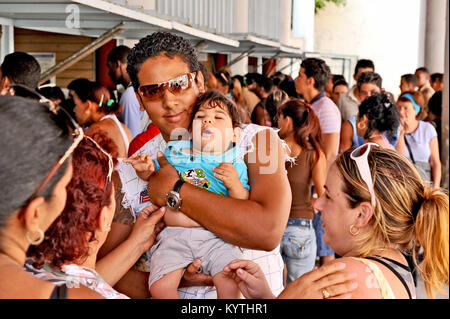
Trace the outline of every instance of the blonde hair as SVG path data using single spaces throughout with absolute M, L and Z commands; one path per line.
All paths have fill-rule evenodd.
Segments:
M 367 257 L 374 249 L 383 249 L 395 243 L 404 253 L 418 243 L 423 247 L 424 253 L 423 261 L 417 267 L 424 280 L 427 297 L 435 298 L 435 289 L 442 293 L 446 294 L 442 288 L 443 284 L 448 284 L 449 280 L 449 202 L 448 195 L 442 190 L 432 189 L 424 184 L 415 168 L 406 157 L 393 150 L 372 146 L 368 158 L 369 165 L 371 172 L 376 200 L 376 206 L 369 224 L 371 226 L 369 231 L 358 236 L 357 241 L 358 251 L 361 257 Z M 371 196 L 367 186 L 361 177 L 355 161 L 350 158 L 350 153 L 354 149 L 350 149 L 340 155 L 336 160 L 336 165 L 343 178 L 343 191 L 346 195 L 350 207 L 355 208 L 362 202 L 371 202 Z M 413 258 L 416 264 L 415 250 L 413 248 Z

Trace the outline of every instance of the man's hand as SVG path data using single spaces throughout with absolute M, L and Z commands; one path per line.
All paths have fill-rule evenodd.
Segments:
M 133 154 L 132 156 L 123 160 L 124 163 L 128 163 L 132 165 L 135 170 L 137 175 L 142 179 L 147 181 L 150 176 L 155 170 L 155 165 L 151 157 L 145 154 Z
M 188 265 L 182 279 L 180 283 L 180 287 L 197 286 L 213 286 L 212 276 L 199 272 L 198 272 L 201 268 L 202 263 L 200 259 L 195 259 L 192 263 Z
M 178 172 L 176 170 L 167 160 L 164 155 L 160 151 L 157 158 L 160 168 L 148 178 L 148 186 L 150 201 L 155 204 L 161 207 L 166 205 L 166 196 L 169 191 L 171 191 L 176 182 L 179 178 Z

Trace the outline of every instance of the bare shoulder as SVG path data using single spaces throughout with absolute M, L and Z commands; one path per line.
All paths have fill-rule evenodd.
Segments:
M 351 123 L 349 122 L 351 121 L 346 120 L 348 121 L 346 121 L 343 123 L 342 124 L 341 130 L 344 131 L 353 131 L 353 128 Z
M 0 269 L 0 299 L 46 299 L 50 298 L 52 292 L 55 287 L 52 283 L 38 278 L 27 272 L 17 267 L 1 266 Z M 29 289 L 26 287 L 33 287 L 33 289 Z
M 124 130 L 125 131 L 128 138 L 131 143 L 132 137 L 132 133 L 131 131 L 125 124 L 121 123 L 121 125 Z
M 357 282 L 358 286 L 354 292 L 352 292 L 352 299 L 381 299 L 381 293 L 379 285 L 377 280 L 371 269 L 359 258 L 343 257 L 333 260 L 329 264 L 340 262 L 346 264 L 345 272 L 346 271 L 357 274 L 354 280 Z

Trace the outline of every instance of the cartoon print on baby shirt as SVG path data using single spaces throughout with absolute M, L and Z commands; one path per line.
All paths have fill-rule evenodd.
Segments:
M 211 183 L 206 177 L 206 175 L 203 170 L 203 169 L 199 168 L 195 168 L 193 169 L 189 169 L 182 173 L 182 178 L 187 182 L 197 187 L 200 187 L 206 190 L 210 187 Z

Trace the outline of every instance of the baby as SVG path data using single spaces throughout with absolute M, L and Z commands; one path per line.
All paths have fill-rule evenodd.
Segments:
M 247 168 L 243 160 L 239 155 L 239 147 L 235 146 L 240 134 L 240 120 L 238 110 L 231 100 L 217 91 L 210 91 L 199 97 L 194 107 L 190 136 L 193 140 L 177 140 L 169 142 L 164 153 L 167 159 L 177 170 L 184 181 L 221 195 L 228 196 L 238 199 L 249 199 L 249 190 Z M 177 290 L 185 268 L 189 264 L 197 258 L 201 258 L 204 271 L 212 276 L 218 298 L 233 299 L 240 298 L 240 292 L 234 280 L 222 273 L 223 268 L 233 260 L 242 258 L 242 250 L 238 247 L 227 243 L 179 211 L 168 209 L 163 220 L 167 227 L 158 235 L 157 240 L 151 250 L 149 286 L 152 297 L 157 298 L 179 298 Z M 139 177 L 144 180 L 148 180 L 151 174 L 159 168 L 158 162 L 143 154 L 135 154 L 125 161 L 132 164 Z

